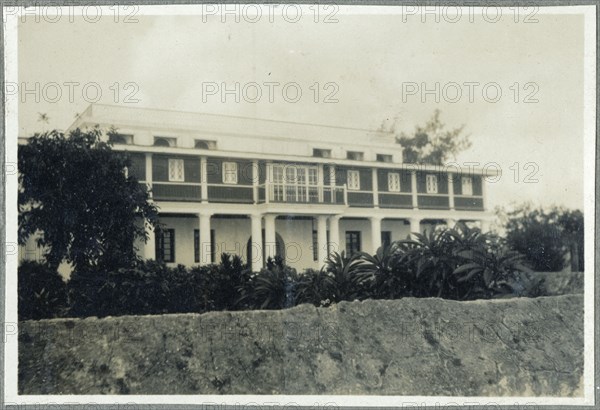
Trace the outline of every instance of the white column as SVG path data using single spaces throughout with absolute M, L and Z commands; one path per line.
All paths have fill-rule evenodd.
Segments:
M 422 233 L 420 228 L 420 224 L 421 220 L 418 218 L 410 218 L 410 228 L 411 234 L 414 233 Z
M 377 168 L 373 168 L 372 171 L 372 181 L 373 201 L 374 207 L 379 207 L 378 183 Z
M 445 221 L 448 228 L 454 228 L 455 225 L 457 221 L 455 219 L 451 218 L 447 218 Z
M 336 203 L 336 198 L 337 200 L 335 187 L 336 185 L 336 169 L 334 164 L 329 164 L 329 182 L 331 193 L 331 203 Z
M 449 203 L 449 207 L 452 211 L 455 207 L 454 200 L 454 174 L 453 174 L 449 172 L 447 175 L 448 179 L 448 187 Z
M 251 217 L 251 240 L 252 256 L 252 260 L 250 261 L 253 272 L 257 272 L 261 270 L 264 264 L 263 259 L 262 227 L 262 214 L 254 214 L 249 217 Z
M 198 213 L 199 223 L 200 257 L 200 264 L 210 264 L 212 261 L 211 257 L 212 253 L 212 249 L 211 236 L 210 232 L 211 230 L 211 215 L 206 213 Z
M 324 172 L 324 165 L 322 164 L 318 164 L 318 168 L 317 175 L 319 188 L 318 189 L 318 201 L 319 203 L 323 203 L 324 195 L 324 190 L 323 188 L 326 184 Z M 307 198 L 308 196 L 308 191 L 307 193 Z M 305 177 L 308 178 L 308 176 Z
M 276 256 L 276 236 L 275 223 L 276 215 L 272 214 L 268 214 L 264 216 L 265 228 L 265 241 L 264 245 L 265 249 L 265 259 Z
M 146 222 L 144 222 L 146 225 L 146 231 L 148 235 L 148 238 L 144 245 L 144 259 L 156 260 L 156 240 L 155 231 L 152 225 L 151 225 Z
M 146 177 L 145 179 L 148 190 L 150 190 L 150 192 L 152 188 L 153 175 L 152 168 L 152 153 L 146 153 L 145 156 L 145 169 Z M 150 193 L 150 198 L 152 198 L 152 193 L 151 191 Z
M 267 163 L 265 167 L 266 171 L 265 182 L 265 188 L 264 186 L 265 192 L 265 203 L 269 203 L 272 195 L 271 191 L 272 189 L 271 184 L 273 177 L 272 165 L 273 164 Z
M 329 182 L 330 186 L 334 187 L 336 183 L 336 169 L 334 164 L 329 164 Z
M 201 174 L 201 201 L 204 202 L 208 202 L 208 193 L 207 178 L 208 180 L 207 173 L 207 157 L 205 156 L 201 156 L 200 158 Z
M 259 164 L 257 160 L 252 161 L 252 170 L 253 192 L 253 201 L 256 205 L 259 201 L 259 197 L 258 193 L 259 187 Z
M 340 243 L 339 224 L 340 216 L 330 216 L 329 219 L 329 232 L 330 252 L 341 252 L 342 247 Z
M 411 172 L 411 187 L 412 201 L 412 205 L 414 209 L 418 208 L 418 204 L 417 185 L 417 178 L 416 171 Z
M 328 255 L 327 248 L 327 217 L 320 214 L 317 218 L 317 241 L 318 251 L 317 253 L 319 266 L 323 264 Z
M 370 219 L 371 227 L 371 251 L 370 249 L 371 254 L 375 254 L 381 245 L 381 225 L 382 217 L 372 217 L 368 219 Z

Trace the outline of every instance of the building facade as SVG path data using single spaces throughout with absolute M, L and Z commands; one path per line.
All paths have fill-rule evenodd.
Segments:
M 255 271 L 263 267 L 266 258 L 277 255 L 297 269 L 318 268 L 331 251 L 363 251 L 374 253 L 380 246 L 441 224 L 452 225 L 459 220 L 478 223 L 484 231 L 492 217 L 485 204 L 485 172 L 453 166 L 439 167 L 402 163 L 402 147 L 391 133 L 348 128 L 203 114 L 91 104 L 69 129 L 99 126 L 106 129 L 116 127 L 118 134 L 111 137 L 114 150 L 127 151 L 132 159 L 131 173 L 147 186 L 160 212 L 160 221 L 164 228 L 161 235 L 150 233 L 150 240 L 136 244 L 142 256 L 172 264 L 189 265 L 211 263 L 223 252 L 240 255 Z

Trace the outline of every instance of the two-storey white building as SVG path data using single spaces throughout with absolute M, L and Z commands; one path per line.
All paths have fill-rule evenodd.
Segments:
M 262 267 L 267 257 L 279 255 L 291 266 L 302 269 L 319 267 L 330 251 L 364 251 L 372 253 L 380 246 L 439 224 L 452 224 L 458 220 L 479 222 L 483 230 L 492 216 L 485 207 L 485 176 L 482 170 L 464 169 L 457 166 L 437 167 L 402 163 L 402 148 L 391 133 L 348 128 L 227 116 L 101 105 L 91 105 L 69 129 L 99 126 L 106 129 L 116 127 L 119 134 L 112 137 L 113 149 L 128 151 L 134 161 L 130 171 L 147 186 L 160 212 L 160 221 L 165 227 L 162 235 L 151 234 L 149 242 L 137 244 L 144 257 L 176 264 L 190 265 L 214 261 L 223 252 L 238 254 L 256 270 Z

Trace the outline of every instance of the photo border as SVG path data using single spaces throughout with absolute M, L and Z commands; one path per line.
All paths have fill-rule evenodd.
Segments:
M 322 5 L 329 4 L 361 6 L 375 6 L 460 5 L 476 7 L 495 6 L 500 7 L 521 6 L 559 7 L 564 6 L 596 6 L 594 23 L 595 41 L 594 53 L 596 58 L 592 61 L 585 61 L 584 89 L 588 83 L 591 69 L 596 88 L 592 90 L 586 88 L 585 105 L 593 104 L 594 108 L 590 114 L 589 109 L 584 109 L 584 148 L 591 130 L 590 115 L 595 116 L 593 136 L 595 134 L 595 150 L 585 150 L 584 164 L 592 158 L 595 162 L 594 174 L 590 176 L 588 164 L 584 166 L 584 214 L 587 223 L 590 214 L 594 216 L 594 225 L 592 229 L 586 223 L 584 248 L 586 253 L 584 306 L 595 306 L 592 311 L 586 310 L 584 316 L 586 320 L 591 320 L 594 325 L 593 333 L 585 332 L 585 347 L 589 348 L 590 341 L 593 337 L 595 351 L 600 351 L 599 343 L 600 333 L 597 320 L 600 304 L 600 298 L 593 297 L 600 294 L 600 276 L 594 274 L 600 266 L 598 259 L 589 255 L 598 255 L 600 247 L 597 237 L 600 221 L 600 208 L 595 206 L 600 198 L 600 191 L 595 180 L 596 176 L 600 175 L 600 165 L 598 105 L 599 101 L 597 80 L 598 52 L 598 9 L 595 1 L 549 1 L 507 2 L 497 3 L 482 1 L 353 1 L 340 2 L 323 1 L 318 3 Z M 278 402 L 283 406 L 294 401 L 295 397 L 308 398 L 323 404 L 329 402 L 328 398 L 366 398 L 370 401 L 378 399 L 406 398 L 406 403 L 426 401 L 419 397 L 403 396 L 291 396 L 287 395 L 265 396 L 240 395 L 230 396 L 188 395 L 184 396 L 116 395 L 67 395 L 59 396 L 69 402 L 69 398 L 80 398 L 84 403 L 68 405 L 62 403 L 59 408 L 69 408 L 78 409 L 89 408 L 92 402 L 97 409 L 115 409 L 115 404 L 135 403 L 135 409 L 171 409 L 175 405 L 168 405 L 170 397 L 187 397 L 194 401 L 200 398 L 208 402 L 201 404 L 176 404 L 178 409 L 206 409 L 206 403 L 221 403 L 225 397 L 232 398 L 238 404 L 220 405 L 216 408 L 220 409 L 235 408 L 257 408 L 249 404 L 259 397 L 267 397 L 273 399 L 262 402 Z M 9 151 L 8 147 L 16 147 L 16 141 L 7 141 L 6 136 L 12 129 L 18 127 L 18 123 L 9 123 L 9 118 L 15 116 L 17 112 L 7 114 L 5 87 L 2 87 L 2 124 L 0 134 L 0 142 L 4 148 L 0 161 L 0 167 L 4 170 L 0 179 L 2 186 L 0 205 L 3 215 L 8 215 L 7 199 L 16 200 L 7 196 L 7 189 L 15 185 L 16 178 L 7 178 L 8 168 L 13 161 L 8 161 L 9 155 L 17 155 Z M 72 1 L 53 1 L 52 5 L 86 6 L 133 5 L 160 6 L 173 5 L 228 4 L 289 4 L 308 5 L 316 2 L 302 0 L 291 2 L 269 1 L 265 2 L 231 1 L 224 2 L 214 1 L 133 1 L 129 0 L 119 1 L 94 0 Z M 0 290 L 4 295 L 0 303 L 0 315 L 2 319 L 4 340 L 6 340 L 4 332 L 9 322 L 5 322 L 8 306 L 16 307 L 17 294 L 8 294 L 6 269 L 8 261 L 7 254 L 8 245 L 14 245 L 12 239 L 16 237 L 16 233 L 6 229 L 16 226 L 16 221 L 3 217 L 0 220 L 0 227 L 5 239 L 0 242 L 0 258 L 5 274 L 0 276 Z M 589 408 L 589 406 L 575 406 L 566 402 L 572 402 L 574 398 L 509 397 L 502 401 L 495 397 L 467 397 L 463 403 L 475 402 L 479 399 L 497 403 L 503 408 L 511 406 L 502 402 L 516 401 L 531 402 L 550 400 L 558 403 L 548 405 L 536 404 L 537 409 L 564 409 L 566 404 L 573 408 Z M 6 37 L 4 19 L 4 7 L 17 6 L 36 6 L 44 3 L 36 0 L 10 1 L 0 0 L 3 27 L 0 36 L 4 49 L 1 58 L 4 69 L 1 73 L 2 84 L 5 84 L 7 72 L 18 67 L 18 62 L 11 62 L 4 52 L 11 49 Z M 584 388 L 584 396 L 588 393 L 590 381 L 596 405 L 600 404 L 600 363 L 596 355 L 593 365 L 586 360 L 584 367 L 584 378 L 587 382 Z M 0 383 L 0 408 L 20 408 L 24 404 L 10 405 L 10 399 L 5 402 L 6 392 L 4 383 Z M 5 381 L 5 352 L 6 344 L 0 342 L 0 377 Z M 448 401 L 457 402 L 463 397 L 422 396 L 444 403 Z M 149 404 L 136 402 L 136 398 L 159 397 L 162 404 Z M 44 398 L 45 406 L 56 408 L 52 400 L 58 396 L 33 396 L 27 395 L 22 397 Z M 104 398 L 120 398 L 112 403 L 96 404 L 99 397 Z M 589 58 L 590 44 L 584 44 L 585 54 Z M 594 282 L 592 295 L 588 290 L 592 287 L 589 282 L 592 276 Z M 340 408 L 364 408 L 362 403 L 361 407 L 339 405 Z M 315 408 L 309 405 L 292 408 Z M 419 408 L 441 408 L 433 405 Z M 485 404 L 469 408 L 485 408 Z M 584 356 L 587 356 L 588 349 L 584 349 Z M 592 381 L 588 376 L 593 373 Z M 594 270 L 588 269 L 593 264 Z M 36 404 L 36 408 L 44 407 Z M 390 407 L 388 403 L 382 407 Z M 93 398 L 88 401 L 84 398 Z

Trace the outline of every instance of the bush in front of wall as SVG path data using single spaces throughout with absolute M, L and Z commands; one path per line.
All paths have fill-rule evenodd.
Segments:
M 30 261 L 25 261 L 18 267 L 18 316 L 19 320 L 36 320 L 46 318 L 62 317 L 66 314 L 67 306 L 67 297 L 66 284 L 56 270 L 52 269 L 46 264 Z
M 278 257 L 267 259 L 266 267 L 257 273 L 249 273 L 244 282 L 239 285 L 238 289 L 239 297 L 236 305 L 241 309 L 282 309 L 292 307 L 297 304 L 297 297 L 298 275 L 296 270 L 284 264 L 283 260 Z
M 240 257 L 222 253 L 219 263 L 189 268 L 180 265 L 173 267 L 154 261 L 139 262 L 130 267 L 107 272 L 94 267 L 75 271 L 67 285 L 56 279 L 58 274 L 45 271 L 43 267 L 24 264 L 19 271 L 19 313 L 22 319 L 67 316 L 81 317 L 201 312 L 225 310 L 282 309 L 306 303 L 322 308 L 338 302 L 370 299 L 395 299 L 405 297 L 436 297 L 459 300 L 485 299 L 510 296 L 524 296 L 524 290 L 512 289 L 520 274 L 528 271 L 521 255 L 508 249 L 504 240 L 492 234 L 484 234 L 478 229 L 459 224 L 453 229 L 439 229 L 423 234 L 416 234 L 410 239 L 394 242 L 388 247 L 378 249 L 374 255 L 359 252 L 349 256 L 343 253 L 331 253 L 320 270 L 307 270 L 300 273 L 285 264 L 281 258 L 268 259 L 264 269 L 253 273 Z

